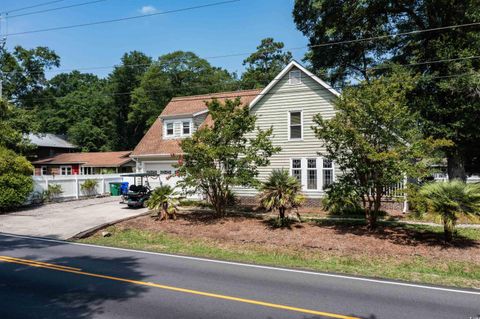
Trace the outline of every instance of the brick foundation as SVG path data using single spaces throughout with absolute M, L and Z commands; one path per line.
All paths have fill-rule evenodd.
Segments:
M 259 205 L 259 201 L 258 197 L 254 196 L 237 196 L 236 198 L 238 206 L 244 206 L 250 208 L 257 208 Z M 394 211 L 403 212 L 403 202 L 399 202 L 392 200 L 386 200 L 382 201 L 382 205 L 381 209 L 387 211 Z M 306 209 L 310 210 L 313 208 L 321 210 L 322 208 L 322 198 L 306 198 L 305 202 L 302 206 L 302 211 Z

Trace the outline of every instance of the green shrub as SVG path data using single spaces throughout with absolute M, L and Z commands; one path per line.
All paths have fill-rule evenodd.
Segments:
M 48 189 L 46 190 L 44 195 L 47 201 L 53 201 L 57 199 L 63 192 L 62 186 L 59 184 L 49 184 L 48 187 Z
M 305 196 L 301 192 L 302 187 L 299 181 L 295 177 L 291 176 L 287 170 L 273 170 L 265 182 L 260 186 L 260 202 L 263 208 L 264 208 L 268 211 L 273 211 L 277 210 L 279 214 L 279 223 L 286 226 L 286 213 L 288 210 L 295 209 L 301 206 L 305 200 Z
M 30 194 L 33 190 L 33 182 L 32 178 L 33 168 L 26 158 L 18 155 L 14 152 L 3 147 L 0 147 L 0 211 L 6 211 L 15 208 L 24 204 Z
M 352 186 L 344 183 L 332 183 L 326 190 L 326 195 L 322 201 L 322 205 L 324 209 L 328 211 L 331 215 L 346 216 L 356 216 L 365 217 L 365 212 L 362 208 L 360 204 L 361 198 Z
M 169 185 L 163 185 L 154 189 L 150 197 L 146 203 L 147 207 L 153 211 L 153 215 L 157 220 L 170 219 L 176 219 L 176 213 L 179 200 L 178 199 L 178 194 L 176 193 L 174 188 Z
M 424 185 L 420 190 L 420 194 L 426 198 L 430 209 L 433 213 L 441 216 L 444 224 L 444 229 L 445 241 L 448 242 L 452 241 L 456 223 L 460 214 L 469 215 L 480 215 L 480 184 L 476 183 L 468 184 L 458 180 L 452 180 L 454 181 L 442 182 L 437 182 Z
M 409 183 L 406 188 L 407 196 L 408 201 L 409 215 L 415 219 L 423 219 L 428 212 L 428 203 L 426 198 L 420 194 L 420 190 L 421 186 L 416 184 Z
M 81 186 L 81 190 L 84 194 L 88 196 L 92 196 L 96 194 L 96 189 L 98 185 L 98 181 L 93 179 L 86 179 Z

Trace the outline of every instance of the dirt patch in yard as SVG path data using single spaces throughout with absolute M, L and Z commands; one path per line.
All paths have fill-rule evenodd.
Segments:
M 189 239 L 201 239 L 216 242 L 219 246 L 240 247 L 244 245 L 259 245 L 267 249 L 304 252 L 311 253 L 328 252 L 328 255 L 340 256 L 388 258 L 396 258 L 399 262 L 419 256 L 440 261 L 464 261 L 469 263 L 480 264 L 480 241 L 460 237 L 451 245 L 444 245 L 442 234 L 423 230 L 413 227 L 380 225 L 376 231 L 370 232 L 362 225 L 348 223 L 310 222 L 296 223 L 286 228 L 275 228 L 262 216 L 231 216 L 219 219 L 213 217 L 210 211 L 181 211 L 177 220 L 156 221 L 147 215 L 120 223 L 116 226 L 121 229 L 137 229 L 177 235 Z

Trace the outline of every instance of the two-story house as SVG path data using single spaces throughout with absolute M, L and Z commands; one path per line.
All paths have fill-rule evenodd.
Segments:
M 273 169 L 286 169 L 302 183 L 304 194 L 311 199 L 317 199 L 323 196 L 325 187 L 336 179 L 335 163 L 325 160 L 319 153 L 325 151 L 322 141 L 316 138 L 312 129 L 314 115 L 319 114 L 328 119 L 334 115 L 332 100 L 339 96 L 338 92 L 293 60 L 264 90 L 251 90 L 217 93 L 198 96 L 181 97 L 172 99 L 134 150 L 130 156 L 137 162 L 137 172 L 150 172 L 160 174 L 161 182 L 175 183 L 175 178 L 167 181 L 167 177 L 174 172 L 173 165 L 182 153 L 179 143 L 183 137 L 189 136 L 203 124 L 211 121 L 205 102 L 215 98 L 221 101 L 239 97 L 244 105 L 249 105 L 251 112 L 257 116 L 256 126 L 263 130 L 273 127 L 272 143 L 281 147 L 281 151 L 270 158 L 270 166 L 260 168 L 259 179 L 264 180 Z M 237 188 L 236 192 L 239 197 L 254 198 L 257 190 Z

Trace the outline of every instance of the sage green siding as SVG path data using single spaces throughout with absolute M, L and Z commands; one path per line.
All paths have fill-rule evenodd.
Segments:
M 318 114 L 327 119 L 334 116 L 334 111 L 332 100 L 336 98 L 332 93 L 306 74 L 302 72 L 302 84 L 289 84 L 289 73 L 287 72 L 283 78 L 250 110 L 257 116 L 256 126 L 263 130 L 273 127 L 273 134 L 272 141 L 274 145 L 283 148 L 279 153 L 271 157 L 271 164 L 267 167 L 260 168 L 259 180 L 264 180 L 273 169 L 290 169 L 290 162 L 292 158 L 315 158 L 322 157 L 317 153 L 326 151 L 322 142 L 316 138 L 312 129 L 313 117 Z M 303 140 L 289 140 L 289 115 L 290 111 L 302 111 L 303 119 Z M 313 198 L 317 198 L 323 196 L 323 191 L 320 186 L 316 191 L 304 190 L 305 196 Z M 252 196 L 256 194 L 255 189 L 239 189 L 235 190 L 239 196 Z

